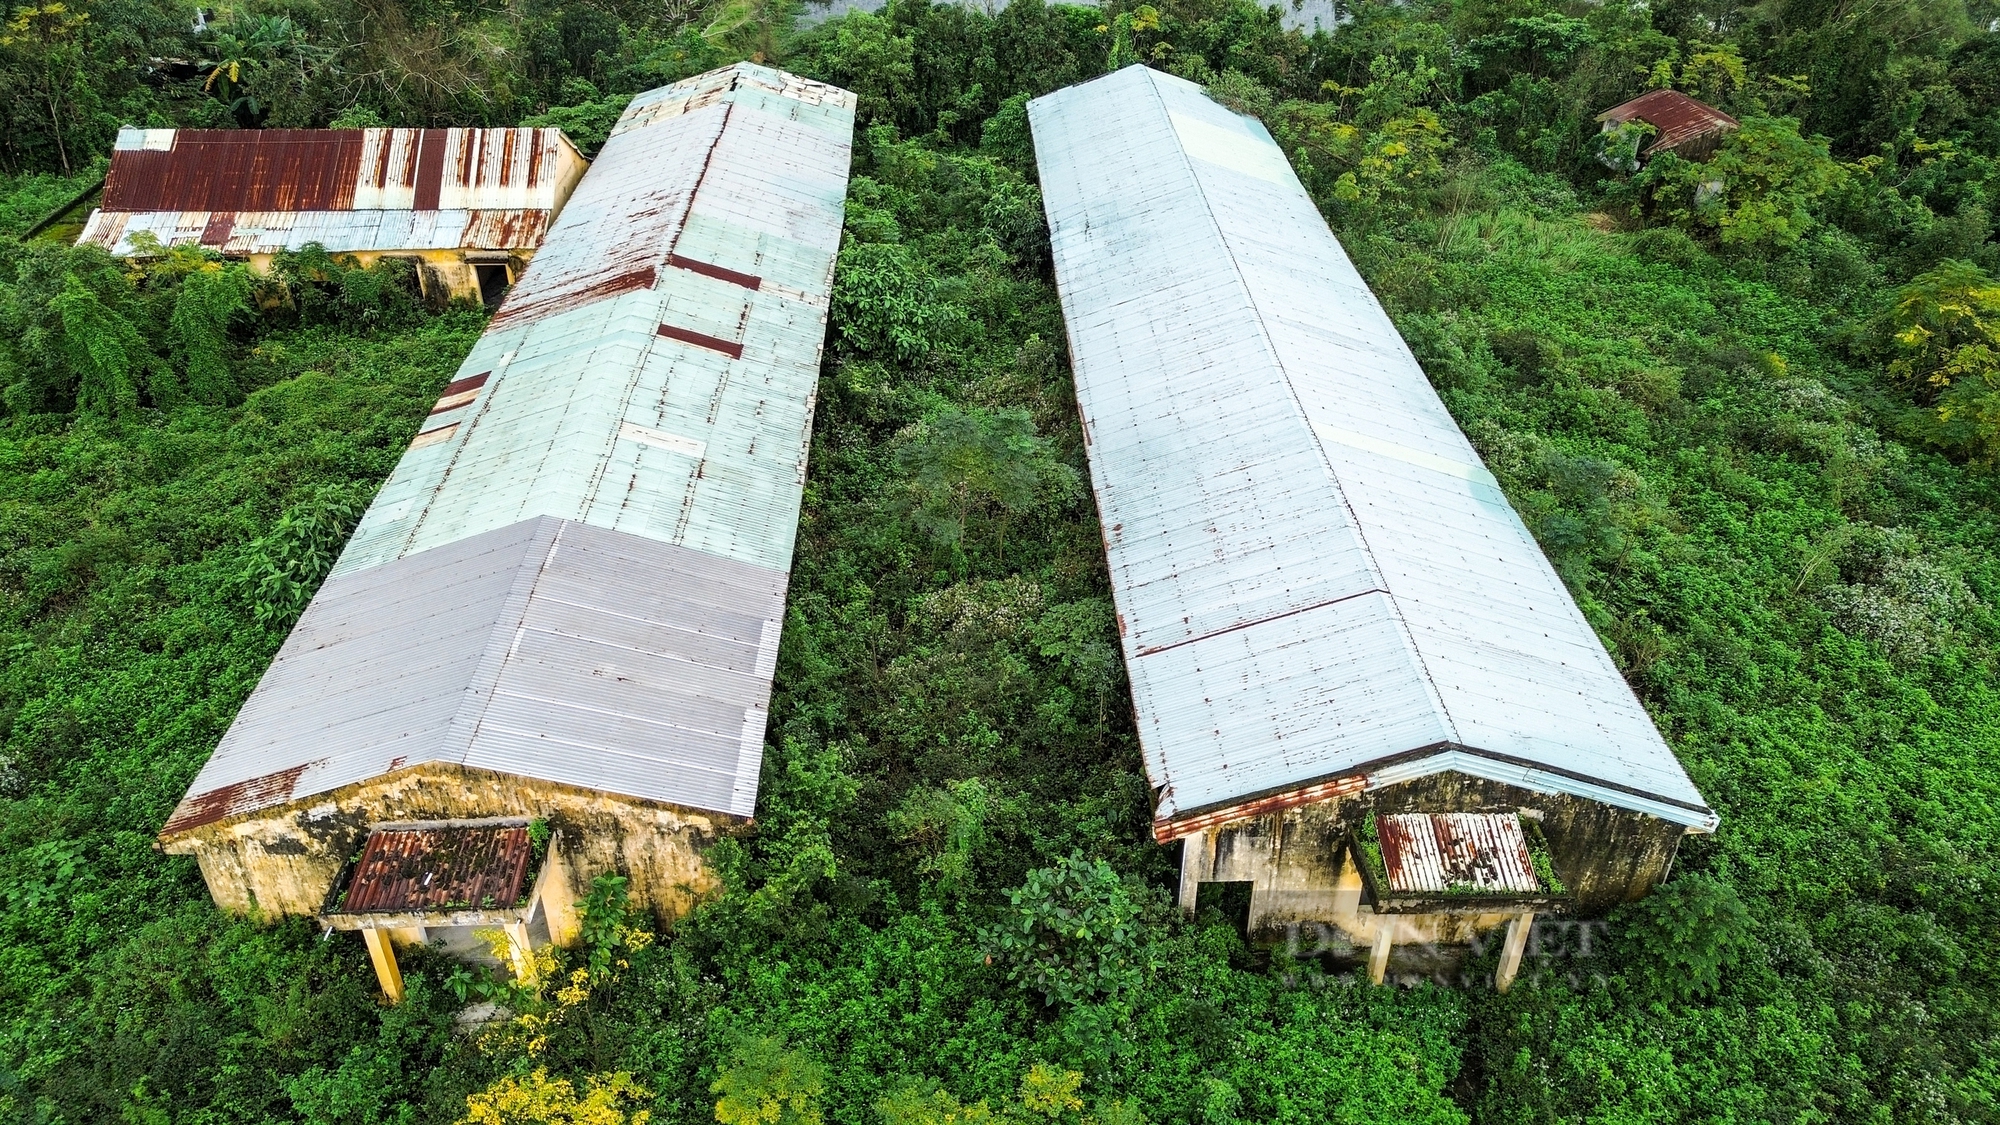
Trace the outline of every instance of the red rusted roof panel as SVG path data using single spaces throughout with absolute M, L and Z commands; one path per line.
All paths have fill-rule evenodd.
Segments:
M 189 830 L 244 812 L 279 804 L 289 800 L 302 773 L 323 762 L 315 761 L 183 797 L 162 830 L 162 835 Z
M 367 130 L 186 130 L 128 131 L 114 151 L 101 209 L 112 212 L 207 211 L 272 212 L 366 209 L 429 210 L 478 208 L 547 209 L 557 205 L 566 144 L 554 129 L 371 129 Z
M 470 249 L 504 249 L 521 247 L 536 248 L 541 245 L 546 233 L 549 211 L 534 209 L 488 209 L 470 211 L 464 233 L 460 239 L 460 246 Z
M 1223 824 L 1361 792 L 1368 785 L 1365 774 L 1335 778 L 1222 807 L 1166 819 L 1155 819 L 1153 833 L 1156 842 L 1163 844 Z
M 514 907 L 526 889 L 531 850 L 527 829 L 521 826 L 457 826 L 453 827 L 377 830 L 368 837 L 340 909 L 344 913 L 393 913 L 464 909 L 505 909 Z
M 1731 116 L 1675 90 L 1653 90 L 1598 115 L 1597 121 L 1619 124 L 1634 120 L 1642 121 L 1658 130 L 1659 136 L 1646 150 L 1648 154 L 1672 148 L 1698 137 L 1738 128 L 1739 122 Z
M 1377 830 L 1391 889 L 1400 892 L 1440 892 L 1468 886 L 1494 892 L 1532 893 L 1540 889 L 1517 814 L 1442 813 L 1438 814 L 1395 814 L 1377 818 Z
M 125 149 L 115 151 L 105 186 L 103 209 L 115 211 L 259 211 L 344 210 L 351 207 L 362 153 L 362 130 L 241 130 L 237 131 L 184 131 L 177 135 L 173 149 L 164 151 Z
M 444 170 L 448 132 L 442 129 L 430 129 L 422 132 L 417 153 L 414 210 L 434 210 L 438 208 L 444 180 Z
M 710 263 L 695 260 L 676 253 L 669 256 L 669 264 L 675 267 L 735 284 L 754 291 L 762 285 L 760 276 L 729 269 Z

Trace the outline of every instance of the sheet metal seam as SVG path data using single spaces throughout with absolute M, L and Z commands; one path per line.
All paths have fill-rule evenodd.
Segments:
M 462 764 L 468 761 L 500 678 L 518 646 L 531 600 L 561 542 L 563 521 L 538 516 L 536 529 L 522 548 L 512 583 L 489 635 L 480 660 L 461 697 L 460 704 L 445 735 L 443 750 L 451 762 Z
M 1326 473 L 1353 528 L 1358 543 L 1379 588 L 1383 588 L 1408 654 L 1422 675 L 1436 714 L 1455 741 L 1459 731 L 1397 598 L 1388 591 L 1382 564 L 1368 538 L 1366 522 L 1360 518 L 1316 429 L 1267 324 L 1261 303 L 1217 218 L 1215 208 L 1172 119 L 1171 114 L 1149 69 L 1146 86 L 1175 140 L 1174 149 L 1179 156 L 1210 223 L 1214 225 L 1230 269 L 1245 296 L 1258 327 L 1259 337 L 1284 383 L 1300 421 L 1322 461 Z M 1291 171 L 1289 159 L 1285 158 L 1287 171 Z
M 1165 652 L 1258 626 L 1326 608 L 1357 598 L 1377 594 L 1389 597 L 1391 593 L 1385 588 L 1377 587 L 1352 593 L 1254 620 L 1244 621 L 1215 631 L 1168 644 L 1154 646 L 1136 651 L 1139 658 Z

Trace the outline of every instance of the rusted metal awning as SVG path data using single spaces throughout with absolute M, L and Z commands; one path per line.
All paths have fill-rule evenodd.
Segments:
M 533 848 L 526 825 L 472 825 L 376 829 L 367 839 L 338 910 L 346 914 L 431 912 L 462 910 L 506 910 L 520 905 L 527 888 Z
M 1392 814 L 1378 818 L 1377 831 L 1390 888 L 1396 892 L 1441 892 L 1471 888 L 1494 893 L 1534 893 L 1541 889 L 1518 815 L 1511 814 L 1451 813 Z

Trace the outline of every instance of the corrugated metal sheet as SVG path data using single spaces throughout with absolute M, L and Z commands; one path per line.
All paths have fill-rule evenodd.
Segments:
M 317 242 L 336 252 L 378 252 L 425 249 L 532 249 L 540 246 L 550 218 L 558 212 L 587 165 L 558 129 L 407 129 L 212 131 L 127 129 L 121 132 L 106 183 L 104 205 L 93 213 L 79 241 L 130 254 L 130 235 L 148 231 L 166 245 L 196 243 L 234 255 L 273 253 Z
M 109 211 L 306 211 L 391 209 L 555 209 L 582 159 L 558 129 L 146 130 L 122 129 L 106 179 L 102 208 Z
M 1440 813 L 1436 814 L 1397 814 L 1378 817 L 1376 827 L 1391 890 L 1402 892 L 1442 892 L 1468 886 L 1496 892 L 1532 893 L 1540 890 L 1519 818 L 1514 814 Z
M 1701 829 L 1716 821 L 1427 380 L 1261 125 L 1212 103 L 1198 86 L 1137 66 L 1029 104 L 1091 464 L 1145 756 L 1159 797 L 1157 833 L 1178 837 L 1210 812 L 1390 771 L 1407 778 L 1476 756 L 1513 779 L 1547 780 Z
M 1595 120 L 1614 125 L 1638 119 L 1658 129 L 1658 136 L 1643 152 L 1648 155 L 1682 146 L 1695 139 L 1715 136 L 1739 127 L 1739 122 L 1729 115 L 1676 91 L 1663 89 L 1650 91 L 1600 114 Z
M 336 253 L 391 252 L 438 249 L 533 250 L 542 245 L 550 212 L 541 210 L 331 211 L 285 212 L 107 212 L 93 212 L 79 240 L 123 255 L 132 252 L 131 236 L 143 231 L 152 233 L 163 246 L 197 244 L 234 256 L 277 253 L 317 243 Z
M 343 913 L 398 913 L 454 909 L 503 909 L 513 907 L 525 892 L 532 849 L 527 829 L 522 826 L 465 825 L 445 827 L 385 829 L 372 832 L 365 843 L 339 910 Z
M 743 63 L 637 98 L 519 282 L 371 506 L 334 570 L 181 805 L 215 819 L 324 791 L 424 761 L 444 761 L 742 816 L 752 814 L 805 465 L 833 263 L 838 247 L 853 121 L 853 95 Z M 304 763 L 282 798 L 217 802 L 208 795 Z M 646 272 L 644 285 L 593 293 L 590 280 L 618 267 Z M 664 325 L 734 342 L 740 357 L 661 333 Z M 663 237 L 633 235 L 633 215 L 651 208 Z M 717 268 L 701 271 L 671 264 L 678 257 Z M 663 114 L 700 97 L 704 107 Z

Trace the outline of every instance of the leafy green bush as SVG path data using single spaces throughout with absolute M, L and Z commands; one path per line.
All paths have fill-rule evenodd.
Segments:
M 354 489 L 323 485 L 308 501 L 286 512 L 269 532 L 252 541 L 245 547 L 243 563 L 237 581 L 254 607 L 255 619 L 266 626 L 288 628 L 298 617 L 334 563 L 366 504 Z
M 713 1116 L 722 1125 L 819 1125 L 823 1118 L 819 1102 L 826 1085 L 825 1067 L 802 1051 L 788 1047 L 782 1036 L 748 1036 L 738 1041 L 729 1052 L 728 1060 L 710 1087 L 710 1092 L 719 1096 Z
M 1829 155 L 1825 140 L 1801 136 L 1798 121 L 1788 118 L 1750 117 L 1724 138 L 1716 155 L 1705 162 L 1690 162 L 1669 152 L 1653 157 L 1635 183 L 1659 213 L 1687 230 L 1713 237 L 1722 245 L 1762 254 L 1792 246 L 1810 231 L 1822 200 L 1844 184 L 1848 171 Z
M 1114 1000 L 1139 988 L 1157 965 L 1157 955 L 1139 896 L 1106 862 L 1072 854 L 1053 865 L 1030 872 L 1024 885 L 1008 893 L 1010 905 L 996 922 L 981 932 L 988 957 L 1006 968 L 1010 979 L 1042 995 L 1046 1004 L 1074 1005 L 1098 999 Z
M 1724 974 L 1737 964 L 1750 940 L 1749 913 L 1731 886 L 1699 873 L 1682 876 L 1664 885 L 1645 898 L 1618 908 L 1611 921 L 1617 930 L 1625 974 L 1640 983 L 1649 994 L 1683 1003 L 1712 996 L 1721 985 Z

